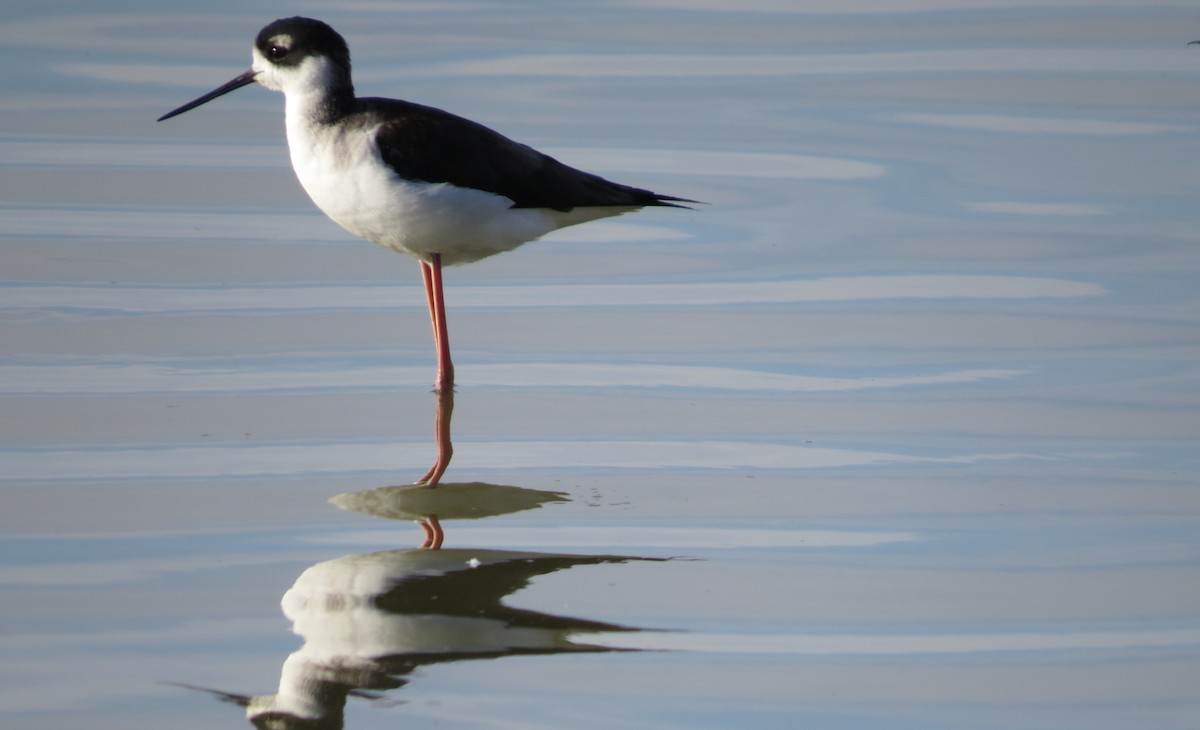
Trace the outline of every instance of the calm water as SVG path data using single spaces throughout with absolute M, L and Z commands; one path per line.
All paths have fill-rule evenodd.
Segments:
M 1193 3 L 920 1 L 852 2 L 616 0 L 590 3 L 207 3 L 184 12 L 150 1 L 9 8 L 0 31 L 0 409 L 0 724 L 7 728 L 248 727 L 247 716 L 292 727 L 1200 728 L 1200 314 L 1197 189 L 1200 130 L 1200 26 Z M 658 210 L 592 224 L 446 275 L 459 384 L 453 410 L 454 460 L 438 492 L 405 489 L 434 459 L 433 355 L 416 263 L 347 236 L 310 206 L 287 166 L 280 96 L 252 87 L 162 125 L 152 119 L 247 68 L 250 40 L 265 21 L 298 12 L 327 19 L 350 40 L 361 94 L 405 97 L 459 112 L 607 177 L 710 203 L 694 211 Z M 444 549 L 421 550 L 429 514 L 442 521 Z

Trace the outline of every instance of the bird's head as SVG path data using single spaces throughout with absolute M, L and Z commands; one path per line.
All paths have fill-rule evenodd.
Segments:
M 276 20 L 264 27 L 257 36 L 252 51 L 252 67 L 225 84 L 163 115 L 158 122 L 176 116 L 249 84 L 256 82 L 267 88 L 288 94 L 353 97 L 350 56 L 346 41 L 327 24 L 310 18 L 293 17 Z
M 252 68 L 257 82 L 270 89 L 287 93 L 325 90 L 350 83 L 350 54 L 345 40 L 327 24 L 310 18 L 293 17 L 274 21 L 262 29 L 257 36 L 252 53 L 253 59 Z

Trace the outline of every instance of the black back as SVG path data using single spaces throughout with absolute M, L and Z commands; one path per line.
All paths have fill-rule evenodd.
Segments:
M 385 120 L 377 131 L 376 140 L 384 161 L 404 179 L 443 183 L 495 193 L 511 199 L 517 208 L 546 208 L 567 212 L 576 207 L 611 206 L 661 206 L 684 207 L 676 204 L 690 201 L 612 182 L 593 174 L 577 170 L 477 123 L 438 109 L 400 100 L 369 98 L 358 100 L 361 114 Z
M 293 66 L 318 53 L 330 59 L 335 76 L 317 110 L 319 124 L 345 124 L 360 130 L 376 128 L 375 140 L 385 163 L 404 179 L 453 185 L 494 193 L 511 199 L 517 208 L 546 208 L 565 212 L 577 207 L 616 206 L 671 206 L 692 201 L 615 183 L 568 166 L 525 145 L 519 144 L 484 126 L 441 110 L 406 101 L 381 98 L 355 98 L 351 76 L 350 54 L 344 39 L 326 23 L 308 18 L 294 17 L 277 20 L 262 29 L 255 40 L 258 51 L 276 65 Z

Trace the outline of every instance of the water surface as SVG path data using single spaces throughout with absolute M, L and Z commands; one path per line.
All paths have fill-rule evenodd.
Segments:
M 183 11 L 142 2 L 14 9 L 0 33 L 4 74 L 0 121 L 0 556 L 0 716 L 9 728 L 247 727 L 247 718 L 319 718 L 319 727 L 497 727 L 1194 728 L 1200 712 L 1200 451 L 1197 160 L 1200 29 L 1188 4 L 1126 2 L 742 2 L 635 0 L 631 2 L 245 5 L 219 1 Z M 433 356 L 416 263 L 348 236 L 311 207 L 288 169 L 279 96 L 251 87 L 162 125 L 153 118 L 244 70 L 258 27 L 296 11 L 328 20 L 351 42 L 359 91 L 445 107 L 613 179 L 709 203 L 692 211 L 654 210 L 562 231 L 509 254 L 446 273 L 458 379 L 447 487 L 431 494 L 407 488 L 434 460 Z

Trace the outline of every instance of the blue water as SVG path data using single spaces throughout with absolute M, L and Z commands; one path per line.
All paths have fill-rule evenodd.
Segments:
M 1195 728 L 1200 712 L 1200 404 L 1196 166 L 1200 28 L 1189 5 L 1132 3 L 747 2 L 636 2 L 244 5 L 225 1 L 184 9 L 139 2 L 12 7 L 0 35 L 0 339 L 0 725 L 16 728 L 247 727 L 249 718 L 306 718 L 321 727 Z M 245 70 L 252 37 L 266 21 L 298 12 L 326 19 L 350 41 L 360 94 L 402 97 L 464 114 L 577 165 L 627 183 L 707 202 L 693 211 L 654 210 L 564 230 L 514 252 L 446 273 L 458 382 L 451 423 L 455 457 L 436 493 L 406 489 L 435 459 L 432 344 L 416 264 L 346 235 L 309 204 L 287 165 L 280 96 L 251 87 L 161 125 L 154 118 Z M 425 544 L 432 514 L 445 531 L 440 551 Z

